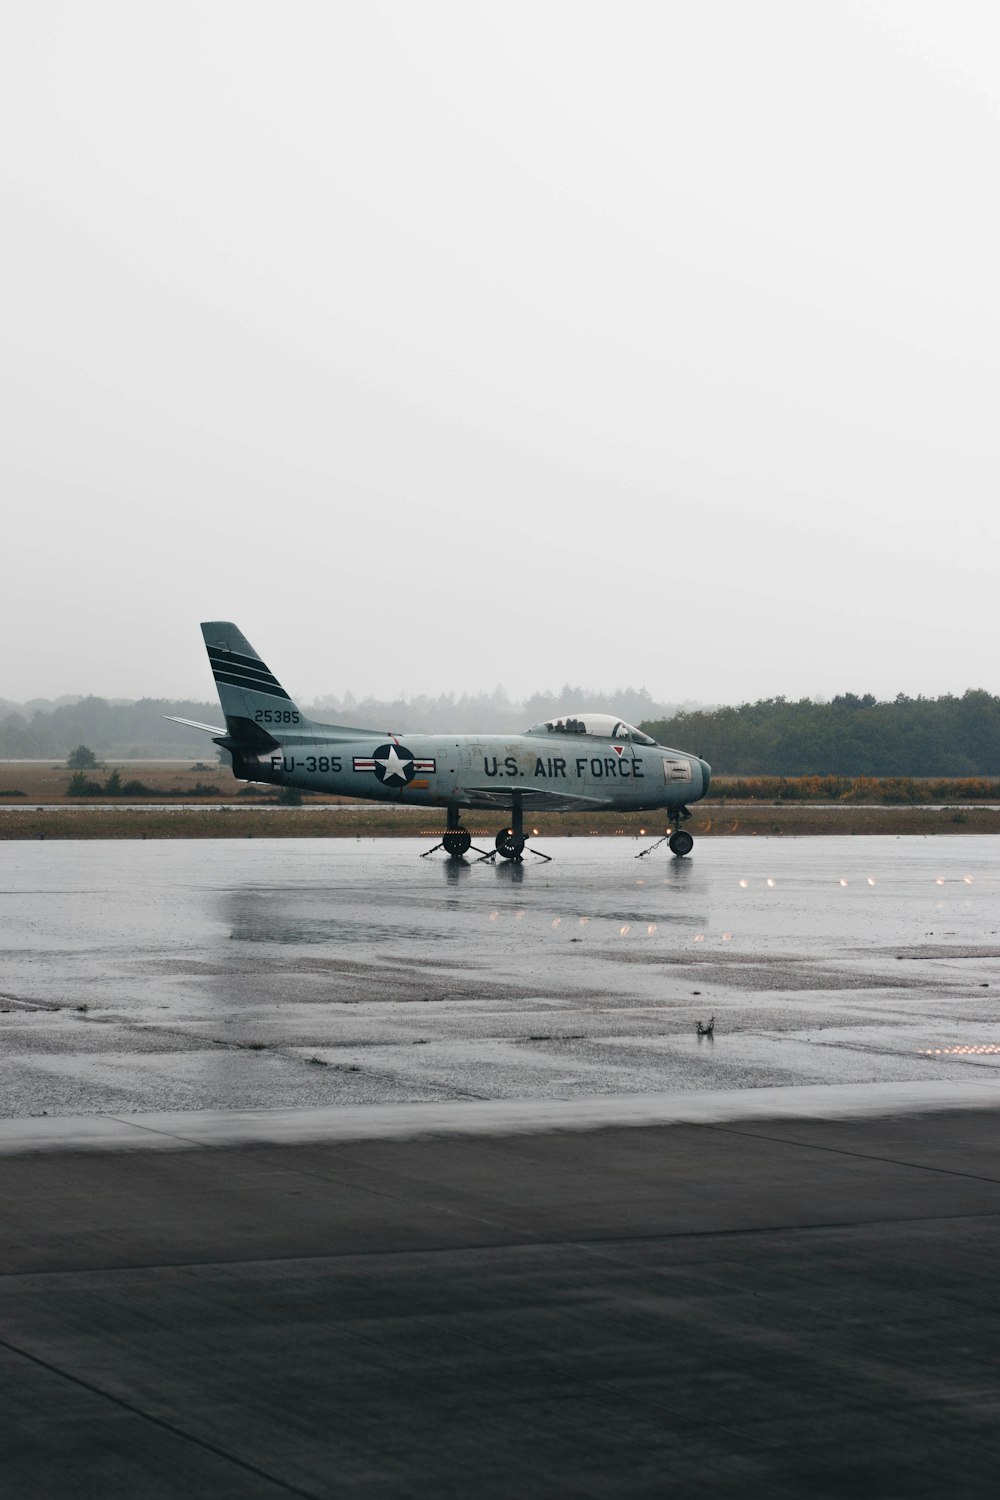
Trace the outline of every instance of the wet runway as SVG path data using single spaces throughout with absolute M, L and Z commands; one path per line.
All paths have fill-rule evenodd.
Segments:
M 552 841 L 553 864 L 456 866 L 412 841 L 40 842 L 0 844 L 0 902 L 4 939 L 0 1000 L 0 1112 L 4 1117 L 475 1101 L 565 1100 L 696 1091 L 997 1080 L 1000 1066 L 1000 851 L 994 839 L 957 838 L 712 839 L 681 862 L 661 851 L 637 861 L 638 844 L 624 838 Z M 697 1038 L 696 1023 L 715 1016 L 714 1039 Z
M 1000 1246 L 1000 914 L 996 841 L 963 839 L 712 840 L 689 861 L 639 859 L 626 839 L 553 842 L 556 864 L 456 869 L 418 857 L 423 845 L 342 841 L 0 845 L 3 954 L 0 1072 L 0 1482 L 6 1500 L 48 1495 L 153 1500 L 567 1500 L 760 1500 L 992 1499 L 1000 1466 L 997 1263 Z M 697 1039 L 694 1023 L 715 1014 L 715 1040 Z

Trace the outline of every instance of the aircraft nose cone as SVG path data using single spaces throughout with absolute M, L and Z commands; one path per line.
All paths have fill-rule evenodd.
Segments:
M 699 758 L 702 774 L 702 795 L 706 794 L 710 785 L 711 775 L 711 766 L 704 760 Z

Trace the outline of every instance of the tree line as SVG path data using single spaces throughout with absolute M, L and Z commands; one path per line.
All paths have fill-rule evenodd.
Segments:
M 208 735 L 168 722 L 163 715 L 174 714 L 209 724 L 222 724 L 220 705 L 201 702 L 146 699 L 133 703 L 110 702 L 104 698 L 89 696 L 75 702 L 33 712 L 11 711 L 0 717 L 0 759 L 65 759 L 75 746 L 86 745 L 102 757 L 130 758 L 185 757 L 215 759 L 215 748 Z
M 0 759 L 64 759 L 76 745 L 85 744 L 103 758 L 212 758 L 216 753 L 209 736 L 167 721 L 166 714 L 210 724 L 223 724 L 219 702 L 173 701 L 150 698 L 130 703 L 89 696 L 70 703 L 28 709 L 0 702 Z M 500 688 L 491 693 L 429 696 L 393 700 L 329 696 L 302 708 L 320 721 L 365 727 L 379 734 L 420 732 L 502 734 L 522 731 L 533 723 L 583 707 L 617 714 L 637 724 L 641 718 L 669 716 L 676 706 L 655 701 L 645 689 L 621 688 L 608 692 L 567 685 L 559 691 L 538 693 L 522 701 L 511 700 Z
M 567 685 L 558 693 L 541 693 L 517 703 L 502 693 L 390 701 L 328 698 L 306 709 L 322 720 L 367 726 L 375 732 L 511 733 L 553 716 L 581 709 L 612 711 L 639 725 L 661 742 L 704 756 L 717 774 L 744 776 L 1000 776 L 1000 698 L 980 689 L 934 698 L 898 696 L 889 702 L 847 693 L 827 703 L 778 697 L 732 707 L 671 709 L 652 700 L 646 690 L 622 689 L 606 694 Z M 164 716 L 172 714 L 210 724 L 222 722 L 218 703 L 145 699 L 128 704 L 87 696 L 77 702 L 31 712 L 0 711 L 0 758 L 64 760 L 76 745 L 87 745 L 103 758 L 213 758 L 216 750 L 208 736 L 169 722 Z
M 648 720 L 640 726 L 658 740 L 695 753 L 707 760 L 717 774 L 734 775 L 884 777 L 909 776 L 968 777 L 1000 775 L 1000 698 L 980 689 L 934 698 L 898 696 L 890 701 L 879 701 L 872 695 L 843 694 L 824 704 L 807 699 L 791 701 L 778 697 L 732 707 L 683 711 L 667 719 Z

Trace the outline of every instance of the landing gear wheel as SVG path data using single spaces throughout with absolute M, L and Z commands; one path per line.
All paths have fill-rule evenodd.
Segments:
M 467 829 L 459 827 L 454 829 L 450 829 L 445 832 L 442 839 L 443 847 L 449 856 L 456 859 L 465 855 L 471 846 L 471 836 Z
M 693 837 L 686 830 L 678 829 L 669 837 L 668 846 L 674 855 L 680 857 L 688 855 L 692 850 L 694 843 Z
M 519 834 L 510 829 L 503 829 L 496 836 L 495 843 L 496 851 L 501 857 L 511 860 L 520 859 L 525 848 L 526 840 L 523 834 Z

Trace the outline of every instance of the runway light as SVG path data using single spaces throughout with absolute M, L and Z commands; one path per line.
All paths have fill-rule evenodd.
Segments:
M 695 936 L 694 941 L 696 943 L 702 943 L 705 939 L 705 934 L 699 934 Z
M 533 836 L 538 836 L 540 831 L 538 828 L 533 828 L 532 831 Z
M 646 828 L 640 828 L 639 832 L 641 836 L 645 836 L 646 832 Z
M 489 921 L 493 922 L 498 921 L 499 912 L 495 910 L 490 913 Z
M 963 878 L 965 884 L 970 885 L 974 882 L 973 877 L 967 876 Z
M 936 885 L 944 885 L 946 880 L 942 877 L 938 877 L 936 880 Z
M 925 1049 L 920 1055 L 932 1056 L 947 1055 L 1000 1055 L 1000 1044 L 985 1044 L 973 1045 L 958 1045 L 941 1049 Z
M 774 889 L 776 884 L 775 880 L 772 878 L 768 878 L 766 883 L 769 889 Z
M 657 928 L 655 923 L 651 923 L 647 925 L 647 935 L 652 935 L 656 933 Z
M 631 929 L 630 924 L 625 924 L 620 927 L 620 936 L 624 937 L 630 933 Z
M 558 927 L 561 923 L 562 919 L 558 916 L 552 919 L 552 927 L 554 928 Z
M 582 926 L 587 925 L 589 921 L 589 918 L 585 916 L 581 916 L 578 920 L 579 920 L 579 925 Z
M 721 939 L 724 943 L 732 940 L 732 932 L 725 932 L 721 935 Z
M 523 909 L 515 912 L 515 920 L 519 921 L 523 919 L 525 914 Z
M 739 882 L 740 888 L 745 889 L 749 888 L 749 881 L 746 879 L 741 879 Z
M 841 879 L 839 883 L 841 887 L 847 888 L 849 883 L 847 879 Z
M 868 877 L 867 883 L 870 887 L 874 887 L 877 883 L 873 877 Z

